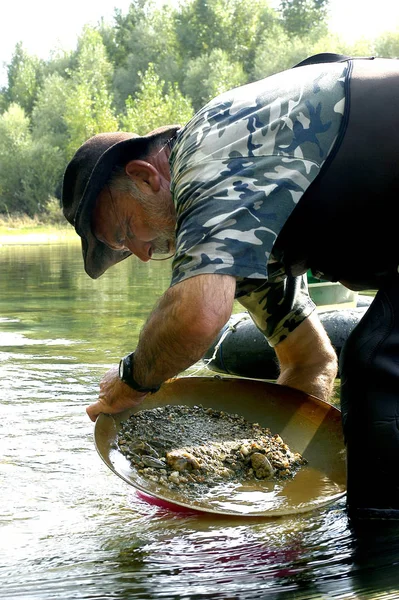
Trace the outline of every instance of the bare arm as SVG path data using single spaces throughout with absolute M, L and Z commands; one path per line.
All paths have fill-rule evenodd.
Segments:
M 235 278 L 227 275 L 208 274 L 190 278 L 167 290 L 152 312 L 141 332 L 134 360 L 134 377 L 143 387 L 153 387 L 184 370 L 201 358 L 231 315 L 235 292 Z M 100 385 L 99 401 L 87 408 L 88 416 L 94 421 L 101 412 L 112 413 L 119 412 L 142 402 L 146 394 L 139 393 L 120 381 L 116 367 L 106 374 Z
M 135 355 L 135 376 L 143 386 L 160 383 L 185 369 L 201 358 L 231 315 L 235 291 L 235 279 L 229 276 L 209 274 L 191 278 L 169 289 L 151 314 L 140 335 L 138 346 Z
M 336 353 L 315 311 L 310 316 L 289 334 L 287 338 L 275 346 L 276 354 L 280 363 L 280 375 L 276 382 L 293 387 L 328 401 L 332 395 L 334 381 L 337 374 L 337 360 Z

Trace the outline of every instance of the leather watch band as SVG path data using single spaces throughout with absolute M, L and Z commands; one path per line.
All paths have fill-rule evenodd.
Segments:
M 121 359 L 119 366 L 119 376 L 121 380 L 132 388 L 139 392 L 148 393 L 155 393 L 160 389 L 160 385 L 151 388 L 147 388 L 140 385 L 134 378 L 134 352 L 127 355 Z

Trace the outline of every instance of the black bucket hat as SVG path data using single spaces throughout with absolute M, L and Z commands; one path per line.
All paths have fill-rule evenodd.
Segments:
M 96 200 L 101 191 L 110 178 L 113 169 L 118 166 L 125 166 L 130 160 L 144 158 L 148 155 L 155 142 L 160 138 L 165 138 L 165 142 L 176 134 L 180 126 L 172 125 L 157 129 L 144 136 L 139 136 L 133 133 L 125 132 L 104 133 L 95 135 L 84 143 L 77 151 L 65 170 L 63 181 L 62 200 L 63 213 L 68 221 L 74 226 L 76 231 L 81 238 L 83 259 L 86 272 L 93 279 L 100 277 L 108 268 L 131 255 L 130 251 L 116 251 L 101 242 L 94 236 L 91 226 L 92 210 Z

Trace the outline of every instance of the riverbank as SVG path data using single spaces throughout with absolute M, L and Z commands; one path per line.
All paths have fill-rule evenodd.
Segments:
M 69 243 L 78 242 L 79 238 L 76 233 L 73 227 L 66 225 L 67 226 L 36 224 L 18 224 L 12 225 L 3 223 L 0 223 L 0 246 L 9 245 L 23 245 Z

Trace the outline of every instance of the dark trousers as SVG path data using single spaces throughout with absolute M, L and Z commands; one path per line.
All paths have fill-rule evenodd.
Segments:
M 341 401 L 344 434 L 347 450 L 347 465 L 348 473 L 347 498 L 349 514 L 356 517 L 390 517 L 399 518 L 399 275 L 381 287 L 367 312 L 348 338 L 340 357 Z

